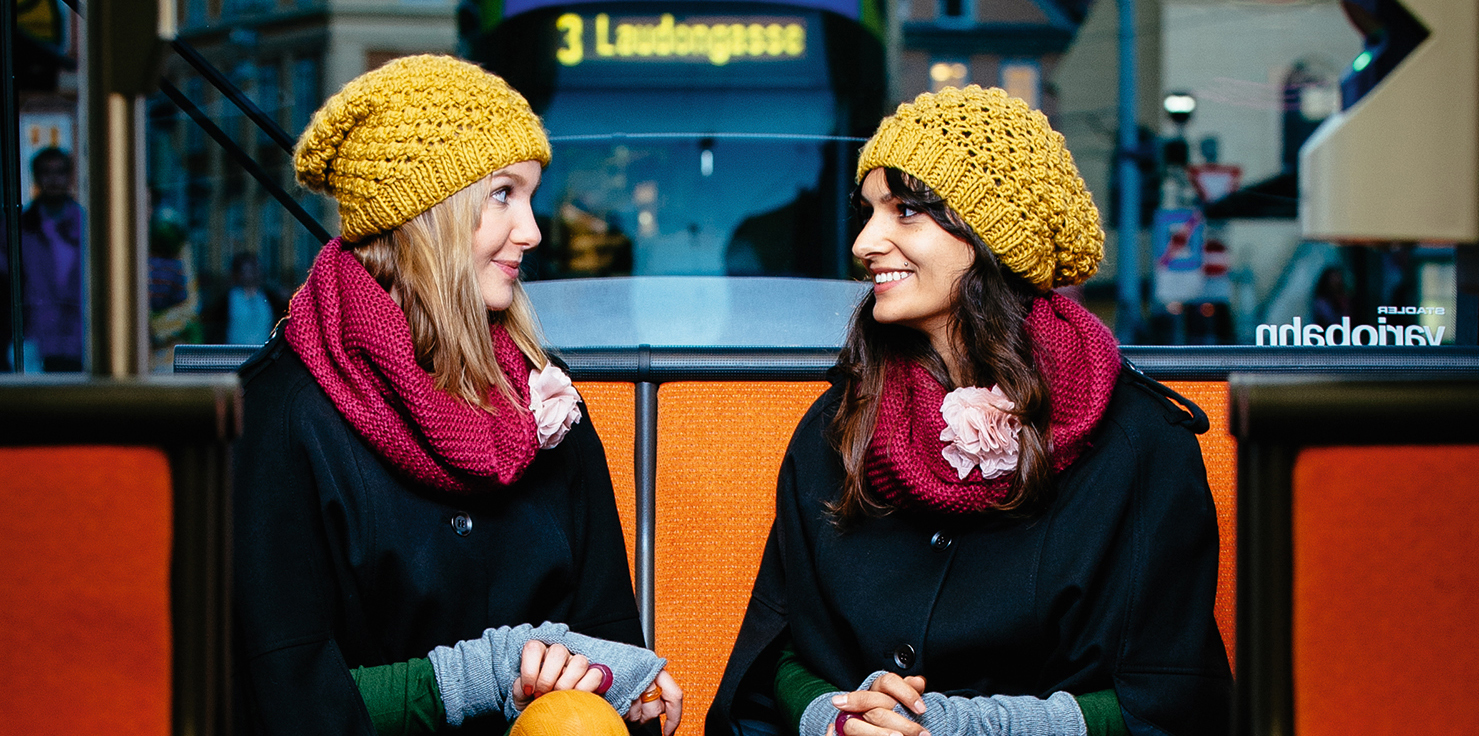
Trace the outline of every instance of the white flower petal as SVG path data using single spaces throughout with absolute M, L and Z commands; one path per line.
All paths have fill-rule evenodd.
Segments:
M 529 379 L 530 393 L 530 409 L 535 419 L 540 449 L 551 449 L 562 441 L 572 426 L 582 418 L 578 403 L 580 398 L 568 375 L 553 364 L 547 364 L 544 369 L 537 371 L 531 370 Z
M 939 438 L 947 444 L 941 453 L 964 480 L 971 468 L 979 466 L 985 479 L 992 479 L 1012 472 L 1016 467 L 1019 450 L 1018 436 L 1021 427 L 1019 419 L 1009 413 L 1014 406 L 997 385 L 989 389 L 963 387 L 950 392 L 942 403 L 941 413 L 947 425 Z

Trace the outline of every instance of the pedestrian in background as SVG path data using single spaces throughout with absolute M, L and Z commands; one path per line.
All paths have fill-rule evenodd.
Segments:
M 188 251 L 185 229 L 171 210 L 158 210 L 150 221 L 148 266 L 149 316 L 152 372 L 167 373 L 173 371 L 173 347 L 178 344 L 196 344 L 202 341 L 198 288 Z
M 83 370 L 82 270 L 85 266 L 85 226 L 82 206 L 73 198 L 74 163 L 70 154 L 54 146 L 38 151 L 31 161 L 33 178 L 40 193 L 21 216 L 22 235 L 21 264 L 25 337 L 39 351 L 44 372 L 74 372 Z
M 255 253 L 239 252 L 232 257 L 230 268 L 231 283 L 227 291 L 214 301 L 201 317 L 208 329 L 208 342 L 241 345 L 256 345 L 265 343 L 277 321 L 286 314 L 287 306 L 285 299 L 263 284 L 260 263 Z

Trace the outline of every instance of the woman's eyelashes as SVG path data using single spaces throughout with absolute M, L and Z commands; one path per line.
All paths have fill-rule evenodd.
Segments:
M 881 202 L 877 207 L 881 207 L 884 214 L 891 213 L 900 220 L 909 220 L 922 212 L 898 201 L 897 200 Z M 865 224 L 875 215 L 875 206 L 860 203 L 857 207 L 857 215 L 861 223 Z
M 531 201 L 538 190 L 538 185 L 527 187 L 523 185 L 503 185 L 493 190 L 490 195 L 490 200 L 503 204 L 508 204 L 511 198 L 518 200 L 526 200 Z

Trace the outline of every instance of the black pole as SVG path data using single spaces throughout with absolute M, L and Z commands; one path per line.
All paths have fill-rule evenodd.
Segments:
M 634 561 L 636 570 L 635 590 L 645 642 L 648 648 L 655 648 L 655 561 L 657 434 L 658 411 L 657 384 L 649 376 L 651 361 L 651 347 L 644 344 L 638 347 L 638 375 L 635 384 L 634 470 L 635 480 L 636 532 Z
M 291 155 L 294 149 L 294 140 L 269 116 L 262 111 L 217 69 L 185 41 L 177 38 L 171 43 L 174 50 L 281 147 Z
M 0 133 L 0 176 L 3 199 L 10 287 L 12 348 L 13 371 L 19 373 L 24 371 L 21 267 L 20 218 L 22 211 L 20 184 L 20 143 L 18 90 L 16 86 L 14 55 L 16 26 L 15 2 L 0 2 L 0 38 L 5 39 L 5 50 L 0 53 L 0 75 L 4 82 L 0 83 L 3 129 Z
M 263 170 L 259 164 L 218 127 L 169 81 L 161 78 L 160 89 L 184 112 L 225 150 L 243 169 L 260 183 L 322 244 L 332 239 L 326 229 L 314 218 L 269 175 Z

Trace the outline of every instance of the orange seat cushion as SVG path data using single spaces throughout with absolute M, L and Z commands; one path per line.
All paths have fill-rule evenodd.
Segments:
M 1479 726 L 1473 707 L 1474 678 L 1479 669 L 1479 498 L 1474 479 L 1479 477 L 1479 446 L 1431 446 L 1427 447 L 1339 447 L 1306 449 L 1296 459 L 1293 481 L 1293 633 L 1295 729 L 1301 736 L 1470 733 Z
M 606 382 L 576 382 L 575 387 L 581 395 L 590 414 L 589 418 L 600 435 L 607 459 L 621 521 L 630 571 L 635 583 L 635 532 L 636 526 L 634 453 L 635 431 L 635 385 L 630 383 Z
M 171 732 L 172 680 L 170 569 L 173 512 L 170 468 L 166 456 L 157 449 L 110 447 L 0 448 L 0 600 L 0 653 L 0 707 L 6 732 L 20 734 L 91 734 L 164 736 Z
M 1210 430 L 1198 437 L 1217 514 L 1219 531 L 1219 578 L 1215 606 L 1215 617 L 1231 665 L 1236 673 L 1237 527 L 1237 448 L 1235 439 L 1230 432 L 1228 416 L 1229 398 L 1227 383 L 1218 382 L 1166 382 L 1167 386 L 1198 405 L 1208 415 Z
M 773 517 L 776 479 L 790 437 L 805 411 L 829 384 L 822 382 L 664 383 L 659 391 L 656 563 L 656 651 L 670 660 L 669 668 L 684 689 L 687 728 L 698 730 L 715 694 L 746 608 Z

